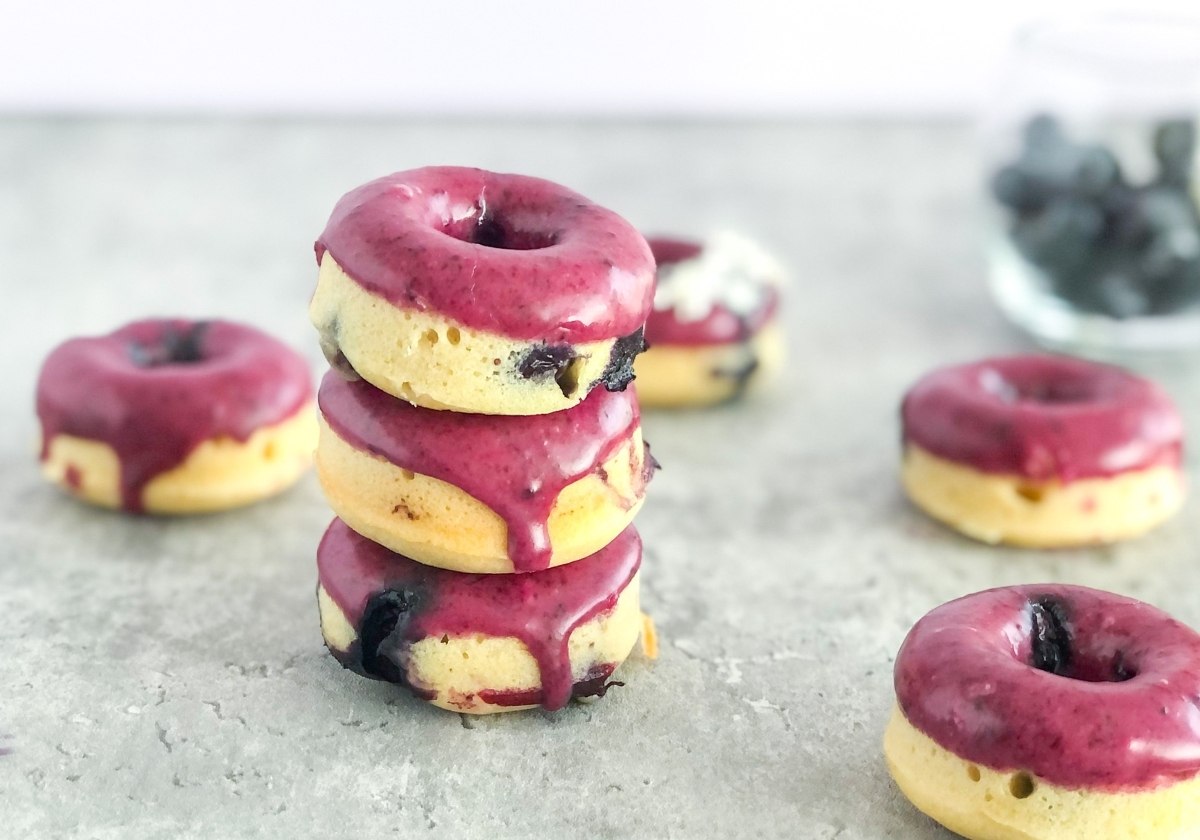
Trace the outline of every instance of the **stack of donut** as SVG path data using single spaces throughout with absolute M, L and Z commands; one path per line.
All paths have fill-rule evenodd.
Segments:
M 319 389 L 318 476 L 336 517 L 318 548 L 318 598 L 325 644 L 343 665 L 359 674 L 400 684 L 438 707 L 471 713 L 565 706 L 572 697 L 602 695 L 643 630 L 637 592 L 642 542 L 631 524 L 655 465 L 642 438 L 632 369 L 651 304 L 655 264 L 646 242 L 625 220 L 563 187 L 534 178 L 453 167 L 434 167 L 392 174 L 355 189 L 340 200 L 316 246 L 320 277 L 309 310 L 332 368 Z

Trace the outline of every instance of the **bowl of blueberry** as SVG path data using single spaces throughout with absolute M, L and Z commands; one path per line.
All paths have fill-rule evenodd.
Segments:
M 1139 351 L 1200 350 L 1200 218 L 1197 119 L 1200 115 L 1200 21 L 1110 16 L 1088 20 L 1039 24 L 1026 32 L 1016 46 L 1005 81 L 985 123 L 988 151 L 987 190 L 992 203 L 989 261 L 992 294 L 1007 316 L 1044 345 L 1103 356 Z

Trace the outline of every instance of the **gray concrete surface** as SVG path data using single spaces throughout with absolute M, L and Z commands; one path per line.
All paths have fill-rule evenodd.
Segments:
M 1200 626 L 1200 502 L 1155 535 L 1119 548 L 1040 554 L 975 546 L 931 523 L 905 505 L 896 487 L 898 396 L 928 366 L 1022 346 L 987 301 L 976 235 L 976 170 L 971 133 L 959 126 L 745 126 L 496 123 L 330 124 L 11 120 L 0 122 L 0 325 L 0 736 L 0 838 L 358 837 L 553 838 L 935 838 L 948 836 L 908 806 L 888 781 L 878 746 L 890 704 L 892 656 L 912 621 L 943 600 L 993 584 L 1056 579 L 1083 582 L 1141 596 Z M 38 361 L 57 341 L 149 314 L 223 315 L 259 323 L 320 360 L 304 309 L 315 276 L 310 244 L 339 193 L 377 174 L 430 162 L 469 163 L 554 177 L 619 210 L 645 229 L 691 231 L 732 224 L 776 248 L 796 274 L 786 310 L 792 360 L 781 388 L 762 400 L 705 413 L 653 415 L 646 433 L 663 465 L 640 521 L 647 547 L 644 597 L 664 640 L 658 662 L 630 661 L 624 690 L 553 716 L 536 713 L 471 720 L 429 708 L 388 687 L 345 674 L 323 651 L 316 622 L 313 550 L 330 516 L 311 478 L 285 497 L 239 512 L 193 519 L 141 520 L 87 509 L 42 485 L 35 469 L 32 392 Z M 1168 381 L 1200 435 L 1196 371 L 1173 370 Z

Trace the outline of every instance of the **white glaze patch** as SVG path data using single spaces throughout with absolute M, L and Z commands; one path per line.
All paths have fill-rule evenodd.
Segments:
M 753 241 L 733 232 L 718 232 L 706 241 L 700 254 L 693 258 L 659 268 L 654 304 L 657 311 L 673 310 L 676 318 L 683 323 L 703 320 L 718 305 L 740 316 L 748 316 L 761 306 L 768 290 L 782 284 L 783 271 L 778 262 Z

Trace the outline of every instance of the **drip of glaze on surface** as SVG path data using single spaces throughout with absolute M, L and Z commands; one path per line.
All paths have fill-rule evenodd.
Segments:
M 57 347 L 45 360 L 38 380 L 36 404 L 42 431 L 42 460 L 47 459 L 51 442 L 57 435 L 69 435 L 109 445 L 119 460 L 121 505 L 127 512 L 142 512 L 144 488 L 153 478 L 181 464 L 202 442 L 224 436 L 244 443 L 256 429 L 286 421 L 311 400 L 311 377 L 305 360 L 281 342 L 253 328 L 225 321 L 148 320 L 132 323 L 106 336 L 72 339 Z M 82 478 L 77 467 L 67 469 L 67 485 L 76 490 Z
M 640 567 L 642 541 L 631 526 L 599 552 L 581 560 L 532 575 L 493 575 L 457 573 L 420 564 L 369 541 L 335 518 L 323 538 L 317 552 L 319 583 L 360 634 L 366 624 L 380 625 L 378 617 L 369 614 L 371 606 L 390 602 L 397 615 L 386 618 L 385 632 L 371 633 L 370 648 L 359 651 L 364 672 L 409 686 L 403 664 L 410 646 L 429 637 L 481 635 L 521 640 L 537 663 L 541 677 L 541 691 L 495 689 L 479 699 L 499 705 L 541 705 L 550 711 L 564 707 L 573 695 L 602 694 L 613 663 L 597 663 L 580 684 L 573 681 L 568 642 L 575 629 L 611 609 Z M 410 686 L 418 696 L 431 697 L 428 686 Z M 384 656 L 390 664 L 382 668 L 377 664 Z
M 322 415 L 334 432 L 351 446 L 383 458 L 400 468 L 449 482 L 495 511 L 507 524 L 509 556 L 517 573 L 547 569 L 552 553 L 547 521 L 562 489 L 597 470 L 637 429 L 640 418 L 634 389 L 614 393 L 599 387 L 575 407 L 550 414 L 530 416 L 496 416 L 454 413 L 416 407 L 386 394 L 361 381 L 351 382 L 331 373 L 324 377 L 317 397 Z

